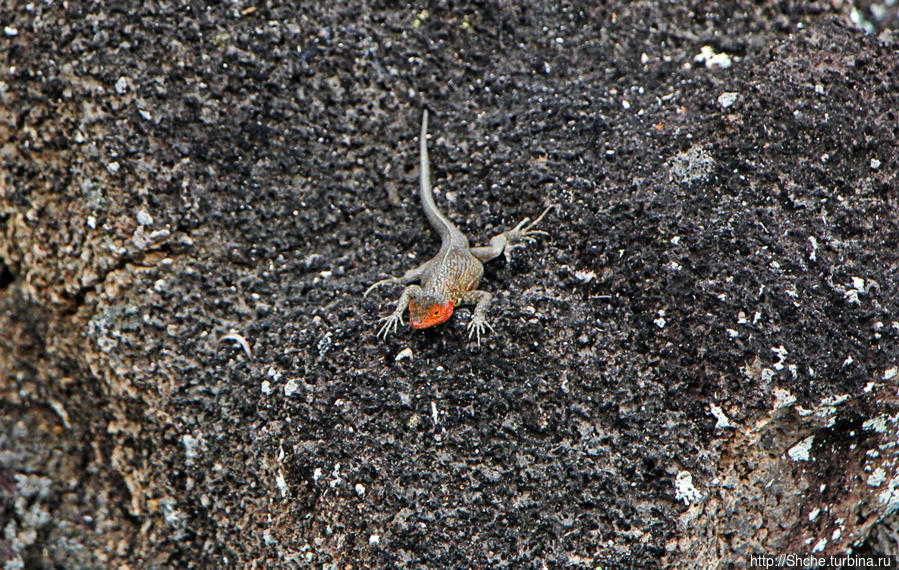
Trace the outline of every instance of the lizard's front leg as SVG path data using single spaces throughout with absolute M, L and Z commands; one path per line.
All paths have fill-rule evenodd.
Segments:
M 414 268 L 407 270 L 402 277 L 394 277 L 392 276 L 377 282 L 367 288 L 363 295 L 363 299 L 367 297 L 369 293 L 379 286 L 387 284 L 407 284 L 420 278 L 429 270 L 432 263 L 430 260 Z
M 473 316 L 468 326 L 469 336 L 469 340 L 474 334 L 479 347 L 482 333 L 484 333 L 486 328 L 494 330 L 486 318 L 486 312 L 492 300 L 492 295 L 486 291 L 478 290 L 473 290 L 463 294 L 460 299 L 460 304 L 475 304 Z
M 530 240 L 534 235 L 549 235 L 547 232 L 533 229 L 556 204 L 548 206 L 532 223 L 527 217 L 513 228 L 502 233 L 492 238 L 487 246 L 475 247 L 469 249 L 472 255 L 483 262 L 496 258 L 501 254 L 505 255 L 507 262 L 510 261 L 510 251 L 517 247 L 522 247 L 521 242 Z
M 376 336 L 386 338 L 387 334 L 391 332 L 396 333 L 399 323 L 405 310 L 409 304 L 410 300 L 418 298 L 422 293 L 421 287 L 417 285 L 410 285 L 405 288 L 396 305 L 394 312 L 390 316 L 380 319 L 383 323 Z

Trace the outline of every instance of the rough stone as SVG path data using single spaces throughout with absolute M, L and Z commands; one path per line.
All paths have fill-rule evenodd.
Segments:
M 895 13 L 871 2 L 748 2 L 432 3 L 425 9 L 381 2 L 342 5 L 34 2 L 4 8 L 0 72 L 0 559 L 14 567 L 529 567 L 741 567 L 753 553 L 899 553 L 896 366 L 899 353 L 898 70 Z M 416 202 L 418 126 L 423 106 L 431 110 L 431 157 L 438 202 L 476 243 L 555 202 L 549 238 L 488 266 L 483 286 L 497 295 L 490 334 L 478 349 L 466 338 L 464 309 L 445 326 L 378 341 L 373 333 L 397 292 L 385 289 L 363 301 L 366 286 L 432 255 L 437 243 Z M 679 500 L 676 482 L 682 472 L 690 475 L 689 500 Z M 787 451 L 809 438 L 807 460 L 795 461 Z M 717 430 L 713 409 L 724 413 L 732 427 Z M 721 93 L 739 93 L 732 105 L 719 104 Z M 251 350 L 221 338 L 238 334 Z

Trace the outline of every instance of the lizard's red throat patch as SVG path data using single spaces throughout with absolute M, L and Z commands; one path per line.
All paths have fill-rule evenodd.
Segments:
M 410 325 L 415 329 L 422 329 L 437 325 L 447 321 L 452 315 L 454 308 L 454 303 L 450 301 L 444 304 L 418 305 L 412 299 L 409 304 L 410 320 Z

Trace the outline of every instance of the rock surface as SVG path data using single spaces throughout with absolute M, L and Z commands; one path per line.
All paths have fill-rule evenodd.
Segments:
M 286 4 L 15 3 L 0 10 L 0 423 L 0 557 L 10 567 L 305 566 L 346 568 L 746 566 L 752 554 L 899 553 L 897 436 L 899 365 L 899 65 L 894 14 L 839 2 L 672 3 L 438 3 L 409 7 L 380 3 L 297 10 Z M 436 241 L 416 201 L 418 124 L 423 106 L 432 110 L 430 147 L 438 204 L 477 243 L 556 202 L 562 207 L 546 221 L 552 236 L 489 266 L 482 286 L 496 294 L 491 333 L 479 350 L 466 339 L 464 309 L 443 327 L 376 340 L 375 323 L 398 292 L 385 289 L 363 301 L 361 291 L 384 274 L 397 274 L 435 252 Z M 881 16 L 868 36 L 851 23 L 852 15 Z

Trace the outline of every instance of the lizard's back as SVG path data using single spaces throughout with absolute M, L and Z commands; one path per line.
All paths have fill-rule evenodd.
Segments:
M 424 293 L 430 295 L 457 303 L 462 294 L 476 289 L 483 274 L 483 264 L 469 252 L 468 247 L 454 247 L 440 252 L 433 270 L 422 282 Z

